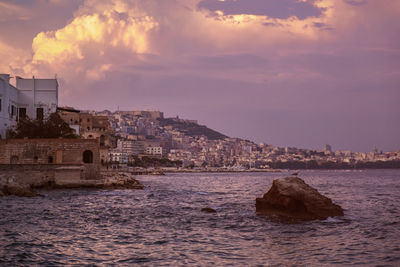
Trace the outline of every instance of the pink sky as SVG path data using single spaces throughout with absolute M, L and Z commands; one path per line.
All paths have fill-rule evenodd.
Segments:
M 194 119 L 227 135 L 280 146 L 291 146 L 320 149 L 326 144 L 331 144 L 335 150 L 371 151 L 375 145 L 379 150 L 392 151 L 400 148 L 400 0 L 155 0 L 31 0 L 0 0 L 0 72 L 23 76 L 53 77 L 56 73 L 60 84 L 59 104 L 83 109 L 108 110 L 123 110 L 151 109 L 164 111 L 166 115 Z

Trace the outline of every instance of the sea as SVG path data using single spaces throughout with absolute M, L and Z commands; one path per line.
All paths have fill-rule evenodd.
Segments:
M 327 171 L 310 171 L 300 171 L 299 177 L 345 209 L 345 216 L 308 222 L 294 223 L 280 220 L 270 216 L 257 214 L 255 210 L 255 199 L 268 191 L 274 179 L 288 176 L 291 172 L 259 173 L 172 173 L 163 176 L 140 176 L 136 177 L 145 185 L 145 190 L 96 190 L 80 189 L 40 191 L 43 197 L 23 198 L 11 196 L 0 198 L 0 266 L 225 266 L 400 266 L 400 170 L 377 170 Z M 206 206 L 215 209 L 217 213 L 205 213 L 200 210 Z

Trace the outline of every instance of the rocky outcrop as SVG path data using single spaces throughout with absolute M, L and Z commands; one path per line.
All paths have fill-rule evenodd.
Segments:
M 143 189 L 144 187 L 139 181 L 135 179 L 135 176 L 129 173 L 119 172 L 114 172 L 103 174 L 102 178 L 94 180 L 70 179 L 67 176 L 62 180 L 61 179 L 55 180 L 51 177 L 47 179 L 28 179 L 26 174 L 22 172 L 9 172 L 4 174 L 0 174 L 0 197 L 5 196 L 12 195 L 24 197 L 42 196 L 33 189 L 46 189 L 48 190 L 53 189 L 82 188 L 114 189 Z M 63 181 L 63 183 L 59 182 Z
M 101 188 L 108 189 L 142 189 L 145 187 L 137 180 L 136 180 L 134 176 L 128 173 L 120 172 L 119 173 L 103 174 L 104 179 L 104 183 L 102 184 Z
M 256 198 L 256 211 L 262 213 L 276 215 L 284 218 L 298 220 L 314 220 L 318 219 L 323 220 L 329 217 L 340 216 L 344 216 L 343 209 L 338 205 L 332 203 L 332 200 L 322 195 L 315 189 L 308 185 L 301 179 L 297 177 L 288 177 L 274 180 L 272 186 L 268 192 L 261 198 Z
M 5 196 L 12 195 L 24 197 L 32 197 L 39 196 L 39 194 L 32 188 L 30 184 L 25 183 L 21 182 L 17 182 L 18 178 L 17 180 L 14 176 L 8 177 L 10 176 L 1 175 L 0 178 L 0 196 Z

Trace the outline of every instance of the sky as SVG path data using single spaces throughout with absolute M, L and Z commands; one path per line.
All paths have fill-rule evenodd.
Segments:
M 283 147 L 322 149 L 325 144 L 330 144 L 334 150 L 370 151 L 376 146 L 378 150 L 389 151 L 400 150 L 400 1 L 394 0 L 111 0 L 0 0 L 0 72 L 22 77 L 57 78 L 59 82 L 59 105 L 82 109 L 107 110 L 161 110 L 168 117 L 177 116 L 188 119 L 197 119 L 200 123 L 232 137 L 238 137 Z

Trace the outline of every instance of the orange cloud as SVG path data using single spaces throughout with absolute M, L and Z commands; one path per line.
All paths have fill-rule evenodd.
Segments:
M 33 41 L 32 50 L 33 48 L 33 63 L 47 62 L 52 63 L 58 61 L 62 62 L 70 58 L 79 59 L 84 59 L 85 55 L 84 48 L 87 44 L 91 44 L 93 49 L 99 45 L 121 46 L 128 49 L 134 53 L 147 53 L 151 51 L 147 36 L 148 32 L 157 28 L 157 24 L 152 17 L 147 16 L 139 17 L 128 16 L 122 17 L 118 10 L 120 10 L 119 2 L 115 1 L 114 9 L 108 9 L 96 14 L 81 15 L 73 19 L 74 20 L 63 28 L 56 31 L 44 32 L 39 33 Z

